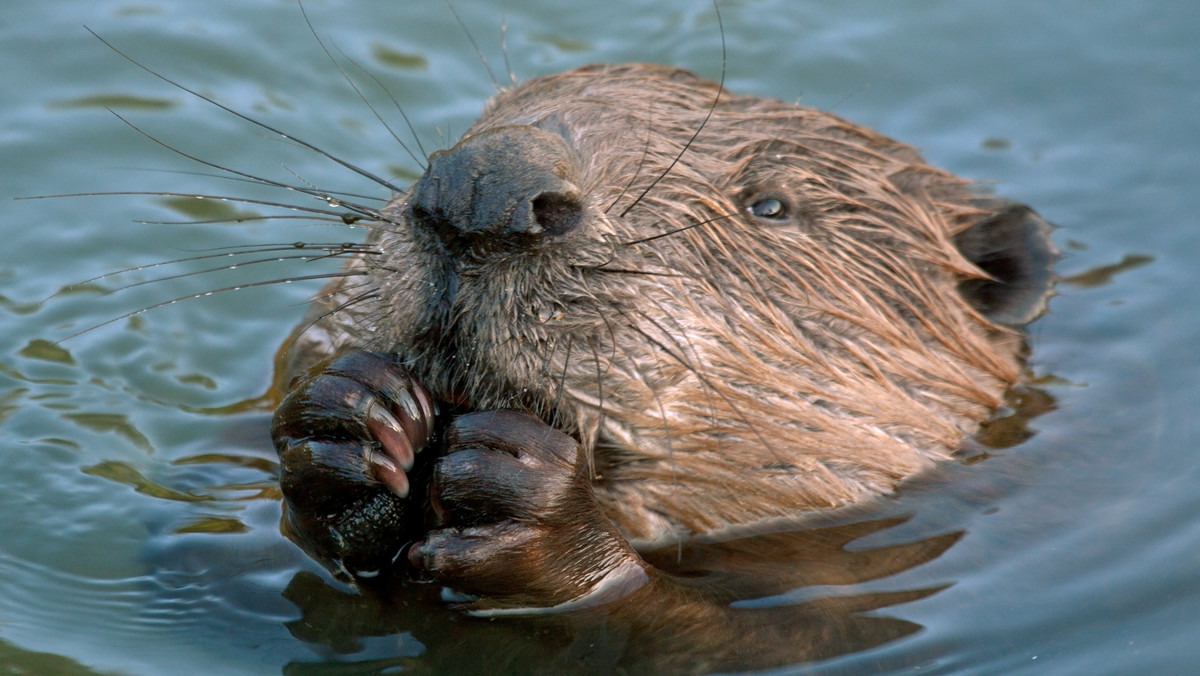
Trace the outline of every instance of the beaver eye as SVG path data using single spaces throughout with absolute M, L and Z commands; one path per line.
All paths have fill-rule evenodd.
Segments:
M 783 200 L 773 197 L 767 197 L 756 201 L 748 207 L 748 211 L 756 218 L 778 222 L 787 221 L 790 217 L 789 211 L 787 205 Z

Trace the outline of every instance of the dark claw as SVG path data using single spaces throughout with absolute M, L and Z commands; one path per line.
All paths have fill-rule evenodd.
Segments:
M 285 526 L 294 540 L 332 570 L 356 576 L 380 571 L 390 566 L 405 543 L 423 534 L 424 506 L 416 496 L 408 500 L 416 477 L 411 475 L 417 453 L 424 447 L 433 429 L 435 410 L 431 397 L 393 360 L 383 355 L 354 351 L 294 380 L 293 389 L 281 403 L 273 419 L 272 434 L 281 462 L 280 484 L 286 500 Z

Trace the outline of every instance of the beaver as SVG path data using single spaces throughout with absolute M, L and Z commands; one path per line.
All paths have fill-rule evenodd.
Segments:
M 383 576 L 438 583 L 470 612 L 489 614 L 586 607 L 679 582 L 644 555 L 657 547 L 867 500 L 961 449 L 1022 377 L 1023 327 L 1044 310 L 1056 254 L 1046 221 L 1024 205 L 980 193 L 971 182 L 929 166 L 915 149 L 823 111 L 770 99 L 737 95 L 679 68 L 636 64 L 594 65 L 525 82 L 497 94 L 455 146 L 431 154 L 421 179 L 369 216 L 367 245 L 322 292 L 296 331 L 283 367 L 292 386 L 274 415 L 272 434 L 280 459 L 287 534 L 338 576 L 364 585 Z

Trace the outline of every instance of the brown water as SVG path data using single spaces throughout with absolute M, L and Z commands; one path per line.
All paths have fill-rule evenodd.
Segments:
M 841 516 L 804 536 L 834 569 L 877 566 L 873 580 L 816 583 L 737 604 L 739 616 L 775 617 L 796 634 L 750 651 L 728 670 L 775 665 L 781 647 L 820 638 L 779 668 L 794 673 L 1189 673 L 1200 658 L 1200 473 L 1197 461 L 1200 211 L 1200 4 L 1159 1 L 837 3 L 744 0 L 722 3 L 730 88 L 823 107 L 923 148 L 931 161 L 1033 205 L 1059 226 L 1063 282 L 1047 316 L 1033 325 L 1033 375 L 1054 409 L 1031 421 L 1032 437 L 974 464 L 952 465 L 879 504 Z M 313 284 L 274 286 L 175 303 L 53 345 L 49 343 L 137 308 L 227 284 L 330 270 L 330 265 L 252 266 L 231 279 L 185 278 L 102 296 L 115 280 L 66 289 L 95 275 L 240 243 L 356 239 L 346 229 L 295 222 L 178 226 L 137 224 L 227 216 L 237 207 L 215 202 L 201 215 L 163 197 L 127 196 L 7 202 L 0 253 L 0 588 L 0 673 L 79 674 L 439 673 L 532 668 L 586 642 L 591 666 L 602 672 L 645 647 L 615 631 L 577 634 L 566 624 L 476 623 L 430 609 L 385 612 L 336 585 L 279 535 L 274 456 L 265 432 L 270 412 L 252 401 L 268 387 L 271 356 L 301 312 Z M 168 190 L 279 198 L 279 194 L 224 180 L 142 137 L 104 109 L 108 107 L 171 145 L 239 169 L 351 191 L 373 191 L 365 181 L 148 76 L 89 36 L 83 24 L 163 73 L 402 183 L 417 170 L 323 56 L 294 2 L 216 0 L 207 3 L 61 0 L 1 5 L 0 197 L 83 191 Z M 692 1 L 669 8 L 628 0 L 583 5 L 514 1 L 507 13 L 482 0 L 454 2 L 501 78 L 503 22 L 512 70 L 522 78 L 596 61 L 646 60 L 683 65 L 714 79 L 721 73 L 720 36 L 710 4 Z M 322 34 L 378 77 L 403 104 L 428 148 L 444 146 L 469 124 L 493 86 L 455 19 L 441 2 L 312 2 L 304 4 Z M 706 647 L 683 643 L 652 647 L 687 659 Z M 170 273 L 146 269 L 130 282 Z

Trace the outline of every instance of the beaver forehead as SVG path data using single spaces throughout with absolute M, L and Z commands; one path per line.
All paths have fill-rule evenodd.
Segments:
M 563 73 L 537 78 L 500 93 L 488 101 L 481 116 L 465 134 L 471 136 L 504 126 L 531 125 L 559 134 L 578 151 L 585 166 L 598 156 L 606 162 L 643 162 L 658 154 L 677 155 L 689 138 L 705 125 L 705 119 L 713 112 L 711 123 L 722 117 L 727 107 L 722 105 L 713 110 L 718 91 L 717 85 L 699 78 L 684 70 L 644 64 L 629 64 L 620 66 L 588 66 Z M 732 99 L 732 95 L 722 92 L 721 101 Z M 721 129 L 724 135 L 731 133 L 731 129 Z
M 503 124 L 533 124 L 550 115 L 560 115 L 564 118 L 582 118 L 597 114 L 620 115 L 654 108 L 657 116 L 683 112 L 690 116 L 698 111 L 704 115 L 716 98 L 717 84 L 699 78 L 686 70 L 648 64 L 602 65 L 597 64 L 530 80 L 491 98 L 472 130 Z
M 673 136 L 684 131 L 689 135 L 697 130 L 701 123 L 719 125 L 723 141 L 731 135 L 748 142 L 773 139 L 778 134 L 807 129 L 827 137 L 848 138 L 869 145 L 901 146 L 891 139 L 826 112 L 774 99 L 736 94 L 721 89 L 718 102 L 718 84 L 701 78 L 686 70 L 651 64 L 634 63 L 617 65 L 596 64 L 533 79 L 501 92 L 488 101 L 480 117 L 466 133 L 471 134 L 492 127 L 517 124 L 540 125 L 551 119 L 578 127 L 603 124 L 607 135 L 614 133 L 613 121 L 622 117 L 653 120 L 656 136 Z M 632 130 L 636 135 L 644 130 Z

